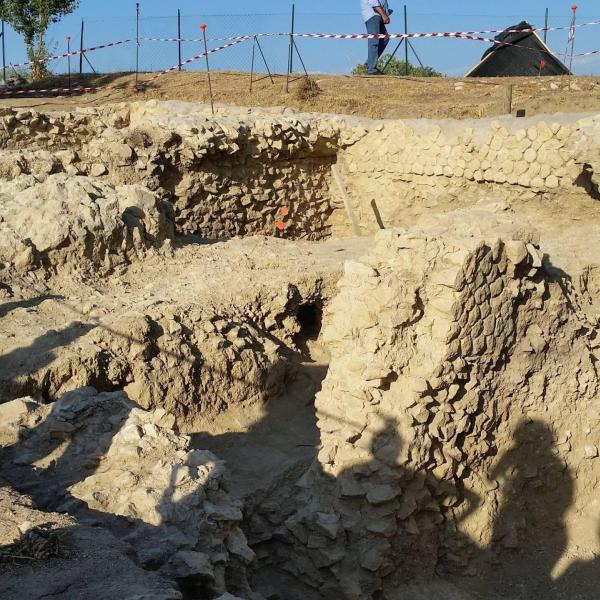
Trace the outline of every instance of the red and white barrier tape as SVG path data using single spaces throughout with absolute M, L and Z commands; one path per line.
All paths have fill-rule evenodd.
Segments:
M 238 39 L 228 44 L 208 50 L 208 52 L 203 52 L 188 59 L 179 64 L 179 63 L 157 74 L 144 83 L 149 84 L 158 78 L 169 73 L 179 70 L 183 66 L 190 64 L 207 56 L 218 52 L 253 38 L 255 36 L 240 36 Z
M 572 26 L 559 26 L 557 27 L 551 27 L 537 28 L 533 27 L 529 28 L 495 29 L 475 31 L 453 32 L 449 32 L 451 36 L 458 34 L 473 35 L 495 33 L 516 33 L 539 32 L 546 32 L 566 30 L 570 30 Z M 600 21 L 593 21 L 574 25 L 578 28 L 590 26 L 600 25 Z
M 84 94 L 94 92 L 103 88 L 97 87 L 76 87 L 72 88 L 58 88 L 36 89 L 30 89 L 7 91 L 0 91 L 0 97 L 5 96 L 19 96 L 33 94 L 48 94 L 52 93 L 55 94 L 80 93 Z
M 475 41 L 479 41 L 501 46 L 513 46 L 533 51 L 537 50 L 508 42 L 491 38 L 487 38 L 469 34 L 464 32 L 443 32 L 441 33 L 391 34 L 326 34 L 304 33 L 297 33 L 291 34 L 298 37 L 328 39 L 380 39 L 435 38 L 458 39 L 465 39 Z M 572 55 L 575 57 L 587 56 L 596 54 L 600 54 L 600 50 L 597 50 L 589 52 Z M 552 55 L 560 55 L 560 53 L 549 52 Z M 521 31 L 530 31 L 528 30 L 518 30 Z M 531 31 L 537 31 L 532 29 Z
M 171 42 L 194 43 L 201 43 L 205 40 L 202 38 L 191 39 L 187 38 L 140 38 L 140 41 L 163 42 Z M 288 34 L 274 34 L 267 33 L 263 34 L 256 34 L 251 36 L 245 35 L 216 38 L 208 38 L 207 42 L 227 41 L 231 41 L 256 37 L 276 35 L 290 35 Z
M 407 34 L 389 34 L 392 36 L 398 38 L 408 37 L 412 38 L 419 37 L 446 37 L 473 36 L 482 34 L 501 33 L 548 32 L 552 31 L 569 30 L 572 26 L 559 26 L 557 27 L 538 28 L 530 27 L 532 28 L 493 29 L 474 31 L 450 32 L 419 33 Z M 366 38 L 367 34 L 309 34 L 295 33 L 294 36 L 303 37 L 316 37 L 342 39 L 347 39 Z M 218 38 L 211 38 L 207 41 L 226 41 L 239 39 L 243 37 L 289 36 L 291 33 L 277 32 L 272 33 L 260 33 L 249 36 L 234 36 Z M 168 42 L 203 42 L 202 38 L 195 39 L 179 38 L 141 38 L 145 41 Z M 574 25 L 578 28 L 590 26 L 600 25 L 600 21 L 592 21 Z
M 0 91 L 0 97 L 13 96 L 20 96 L 30 94 L 48 94 L 87 93 L 99 91 L 107 86 L 100 87 L 55 88 L 37 89 L 29 89 L 9 91 Z M 254 36 L 240 36 L 237 40 L 230 43 L 210 50 L 190 58 L 182 62 L 181 66 L 189 64 L 207 56 L 238 44 L 251 38 Z M 149 84 L 161 76 L 179 69 L 180 65 L 178 64 L 170 68 L 159 73 L 145 83 Z
M 5 66 L 8 68 L 14 68 L 28 66 L 38 63 L 45 63 L 91 52 L 102 49 L 109 48 L 132 42 L 132 39 L 128 39 L 92 47 L 82 50 L 68 52 L 58 55 L 51 56 L 43 59 L 23 62 L 21 63 L 9 64 Z
M 598 54 L 600 54 L 600 50 L 595 50 L 590 52 L 580 53 L 574 54 L 573 57 L 581 57 L 593 55 Z
M 404 34 L 400 33 L 396 34 L 370 34 L 366 33 L 362 34 L 331 34 L 309 33 L 294 33 L 293 36 L 307 38 L 332 39 L 395 39 L 436 38 L 459 39 L 465 39 L 484 42 L 499 45 L 515 45 L 490 38 L 482 37 L 464 33 L 442 32 L 444 33 L 426 33 Z

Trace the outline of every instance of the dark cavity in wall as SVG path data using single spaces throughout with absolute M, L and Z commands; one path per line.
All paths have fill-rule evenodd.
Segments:
M 296 335 L 294 341 L 296 345 L 305 356 L 310 355 L 309 346 L 309 342 L 317 340 L 320 334 L 322 325 L 323 305 L 321 301 L 318 301 L 301 304 L 298 308 L 296 316 L 297 321 L 300 327 L 300 331 Z

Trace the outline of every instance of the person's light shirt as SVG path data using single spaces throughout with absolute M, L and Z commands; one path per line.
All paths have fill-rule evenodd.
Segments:
M 388 0 L 361 0 L 361 10 L 363 19 L 365 22 L 378 14 L 374 9 L 379 6 L 389 15 L 390 13 L 388 4 Z

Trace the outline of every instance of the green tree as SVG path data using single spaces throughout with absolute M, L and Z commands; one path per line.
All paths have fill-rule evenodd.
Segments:
M 22 34 L 26 45 L 29 61 L 35 61 L 32 67 L 32 76 L 35 81 L 44 77 L 48 73 L 44 59 L 48 57 L 45 42 L 45 34 L 50 24 L 59 21 L 63 16 L 73 12 L 77 7 L 80 0 L 0 0 L 0 18 L 10 24 L 15 31 Z
M 378 68 L 383 75 L 405 76 L 407 74 L 405 61 L 401 61 L 395 58 L 390 58 L 391 54 L 383 54 L 378 63 Z M 442 77 L 442 73 L 435 71 L 432 67 L 426 66 L 416 66 L 408 62 L 408 75 L 414 77 Z M 360 75 L 366 75 L 368 71 L 366 63 L 357 65 L 353 70 L 351 74 Z

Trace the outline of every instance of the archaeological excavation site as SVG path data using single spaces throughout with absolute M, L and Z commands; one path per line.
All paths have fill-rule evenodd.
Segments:
M 146 100 L 60 109 L 0 107 L 0 599 L 115 600 L 595 600 L 600 593 L 600 114 L 582 113 L 455 120 L 380 120 L 279 108 L 211 107 L 178 101 Z

